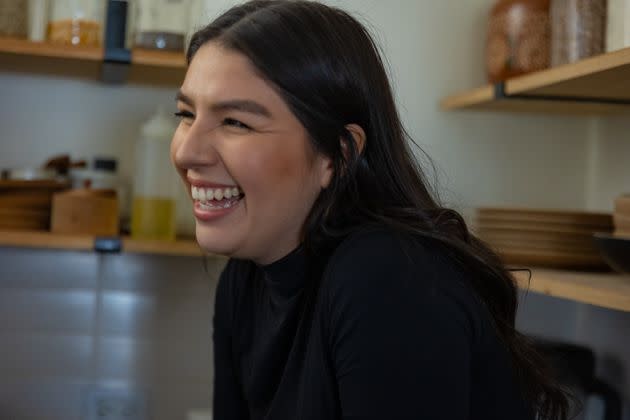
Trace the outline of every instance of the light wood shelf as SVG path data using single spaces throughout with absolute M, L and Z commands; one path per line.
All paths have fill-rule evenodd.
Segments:
M 611 273 L 585 272 L 578 272 L 537 268 L 533 268 L 530 281 L 528 272 L 516 272 L 515 276 L 521 289 L 556 297 L 616 310 L 630 312 L 630 276 Z
M 69 46 L 40 42 L 32 42 L 24 39 L 6 38 L 0 37 L 0 71 L 27 73 L 47 74 L 97 80 L 101 78 L 101 69 L 104 56 L 104 48 L 97 47 Z M 140 49 L 132 49 L 128 81 L 133 83 L 167 85 L 174 86 L 182 83 L 186 67 L 184 53 L 169 52 Z
M 442 110 L 480 110 L 572 114 L 600 114 L 630 112 L 630 47 L 586 59 L 578 62 L 560 66 L 510 79 L 503 84 L 484 86 L 444 98 L 440 105 Z
M 514 273 L 520 289 L 617 310 L 630 312 L 630 276 L 611 273 L 589 272 L 579 272 L 538 268 L 533 268 L 530 280 L 527 272 L 518 271 Z M 95 237 L 87 235 L 62 235 L 43 232 L 0 231 L 0 247 L 41 248 L 68 250 L 93 251 L 95 246 Z M 179 239 L 175 241 L 145 241 L 122 237 L 122 253 L 132 253 L 200 257 L 204 255 L 194 239 Z M 224 258 L 214 255 L 206 255 L 217 258 Z
M 0 247 L 43 248 L 65 250 L 94 251 L 96 237 L 88 235 L 64 235 L 47 232 L 7 231 L 0 231 Z M 198 257 L 205 256 L 216 256 L 204 254 L 194 239 L 178 239 L 174 241 L 161 241 L 139 240 L 128 237 L 121 237 L 122 248 L 120 252 L 131 253 Z

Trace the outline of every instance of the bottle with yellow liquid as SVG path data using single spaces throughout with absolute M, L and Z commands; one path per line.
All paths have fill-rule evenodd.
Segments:
M 133 238 L 139 239 L 162 240 L 174 240 L 176 232 L 176 173 L 171 162 L 169 153 L 170 143 L 174 130 L 174 122 L 161 107 L 142 127 L 141 136 L 136 146 L 134 186 L 131 222 L 131 234 Z

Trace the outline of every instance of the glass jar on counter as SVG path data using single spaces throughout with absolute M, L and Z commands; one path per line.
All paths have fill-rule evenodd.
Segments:
M 134 31 L 135 29 L 134 45 L 143 48 L 177 51 L 183 51 L 185 48 L 185 43 L 186 35 L 188 31 L 190 12 L 192 5 L 192 0 L 138 0 L 135 2 L 136 8 L 133 13 L 135 17 Z
M 27 20 L 28 0 L 0 0 L 0 36 L 4 36 L 20 38 L 25 38 L 27 31 Z
M 499 0 L 491 10 L 488 28 L 486 47 L 486 64 L 488 79 L 492 84 L 519 75 L 534 71 L 543 70 L 549 66 L 550 37 L 550 23 L 549 12 L 550 0 Z
M 53 0 L 50 5 L 50 19 L 48 24 L 47 37 L 48 41 L 55 43 L 59 43 L 71 45 L 98 46 L 102 44 L 103 30 L 103 24 L 105 9 L 107 2 L 100 0 Z
M 551 39 L 551 62 L 553 66 L 574 62 L 604 52 L 605 46 L 607 0 L 552 0 L 551 7 L 552 34 Z

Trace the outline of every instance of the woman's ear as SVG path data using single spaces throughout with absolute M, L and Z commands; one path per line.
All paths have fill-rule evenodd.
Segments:
M 355 143 L 355 148 L 357 152 L 357 156 L 361 154 L 363 150 L 365 145 L 366 137 L 365 133 L 363 129 L 360 125 L 352 123 L 345 126 L 345 128 L 351 135 Z M 343 152 L 347 154 L 346 149 L 345 143 L 342 139 L 342 144 L 341 144 Z
M 319 163 L 320 167 L 320 187 L 325 190 L 329 185 L 332 179 L 334 172 L 334 166 L 332 161 L 330 158 L 322 156 Z
M 321 156 L 319 161 L 320 169 L 320 184 L 322 188 L 327 188 L 331 181 L 334 173 L 334 166 L 332 160 L 327 157 Z M 358 156 L 363 150 L 365 145 L 366 137 L 365 133 L 362 127 L 353 123 L 345 126 L 346 130 L 350 133 L 355 143 L 355 147 Z M 341 137 L 340 140 L 342 151 L 347 157 L 347 144 Z

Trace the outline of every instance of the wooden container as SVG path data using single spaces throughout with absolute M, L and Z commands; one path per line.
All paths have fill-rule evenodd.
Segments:
M 550 42 L 551 34 L 549 10 L 551 0 L 500 0 L 495 4 L 490 14 L 486 46 L 486 67 L 489 82 L 494 83 L 519 75 L 548 68 L 550 60 Z
M 72 234 L 84 234 L 104 236 L 115 236 L 119 234 L 118 201 L 115 190 L 78 189 L 55 194 L 53 200 L 51 223 L 51 231 L 55 233 Z
M 49 230 L 50 214 L 53 193 L 69 188 L 69 183 L 52 180 L 0 180 L 0 230 Z

